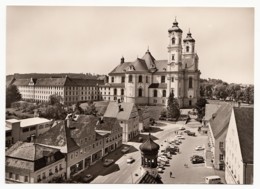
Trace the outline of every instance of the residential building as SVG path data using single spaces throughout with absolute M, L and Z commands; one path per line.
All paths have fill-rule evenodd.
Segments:
M 226 103 L 221 105 L 215 114 L 210 120 L 209 125 L 209 132 L 208 137 L 209 135 L 209 141 L 213 155 L 212 160 L 215 169 L 224 170 L 225 166 L 224 162 L 225 158 L 225 144 L 226 136 L 232 110 L 232 106 L 230 104 Z
M 35 78 L 15 79 L 12 82 L 12 84 L 17 86 L 19 91 L 21 94 L 23 100 L 30 100 L 40 102 L 45 102 L 49 101 L 50 95 L 58 95 L 62 97 L 62 103 L 66 105 L 70 105 L 82 101 L 86 101 L 91 100 L 95 101 L 101 99 L 98 86 L 101 84 L 104 84 L 104 80 L 91 79 L 73 78 L 67 76 L 65 77 Z
M 20 119 L 22 120 L 12 119 L 6 120 L 6 125 L 5 129 L 6 135 L 6 147 L 10 146 L 18 141 L 30 141 L 34 138 L 48 131 L 53 123 L 53 121 L 48 119 L 37 117 L 33 117 L 35 118 Z
M 66 178 L 68 179 L 76 175 L 86 169 L 91 165 L 95 163 L 103 157 L 107 153 L 121 146 L 122 140 L 122 131 L 116 119 L 110 119 L 104 118 L 101 124 L 99 118 L 94 116 L 80 115 L 71 115 L 63 122 L 61 122 L 53 127 L 47 132 L 37 138 L 37 143 L 59 149 L 66 155 Z M 98 132 L 94 130 L 97 128 Z
M 148 49 L 144 56 L 133 61 L 125 61 L 124 57 L 121 58 L 120 64 L 113 69 L 109 74 L 109 79 L 107 84 L 100 86 L 100 90 L 103 100 L 115 101 L 120 100 L 126 102 L 130 102 L 139 105 L 167 105 L 167 98 L 172 91 L 178 100 L 181 107 L 193 107 L 199 97 L 199 88 L 200 72 L 198 68 L 199 57 L 198 56 L 195 49 L 195 42 L 190 31 L 187 34 L 186 38 L 182 40 L 182 35 L 183 31 L 179 28 L 177 20 L 175 20 L 172 27 L 168 31 L 169 43 L 167 47 L 168 51 L 168 58 L 165 60 L 156 60 Z
M 122 135 L 123 142 L 127 142 L 134 138 L 135 137 L 140 133 L 139 128 L 139 116 L 137 108 L 135 104 L 134 103 L 124 102 L 110 102 L 108 105 L 106 110 L 104 116 L 105 117 L 117 118 L 121 127 L 123 128 L 123 137 Z
M 244 107 L 234 107 L 232 111 L 226 138 L 226 144 L 225 148 L 226 153 L 225 160 L 226 164 L 225 175 L 225 179 L 228 184 L 253 184 L 254 154 L 254 112 L 254 108 Z
M 38 144 L 31 143 L 19 141 L 16 143 L 6 151 L 6 158 L 5 163 L 6 167 L 5 175 L 7 183 L 47 183 L 52 182 L 56 179 L 59 178 L 63 179 L 65 176 L 65 168 L 66 164 L 64 155 L 58 150 L 53 148 L 42 146 Z

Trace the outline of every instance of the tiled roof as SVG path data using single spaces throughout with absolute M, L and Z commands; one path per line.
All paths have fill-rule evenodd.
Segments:
M 148 49 L 147 51 L 143 57 L 142 58 L 145 62 L 147 66 L 148 69 L 156 67 L 155 66 L 155 59 L 149 51 Z
M 119 120 L 129 120 L 131 113 L 134 107 L 134 103 L 126 102 L 119 103 L 115 102 L 110 102 L 108 105 L 107 109 L 104 115 L 104 117 L 108 117 L 117 118 Z M 121 111 L 119 111 L 119 105 L 121 105 Z
M 119 123 L 116 118 L 106 117 L 102 117 L 104 118 L 100 118 L 102 119 L 98 121 L 95 127 L 96 131 L 97 130 L 112 131 L 115 127 L 116 128 L 120 127 Z
M 224 105 L 223 103 L 216 113 L 216 117 L 215 118 L 210 120 L 210 126 L 214 136 L 214 138 L 217 138 L 223 134 L 225 134 L 227 133 L 227 129 L 229 124 L 232 110 L 232 106 L 229 104 L 225 103 Z
M 207 121 L 209 121 L 212 117 L 213 114 L 215 114 L 221 105 L 217 104 L 206 104 L 205 115 L 204 119 Z
M 252 108 L 248 108 L 244 107 L 236 108 L 235 106 L 234 111 L 237 129 L 240 145 L 242 156 L 243 162 L 246 163 L 253 163 L 253 156 L 254 156 L 253 152 L 254 150 L 253 146 L 254 140 L 254 109 Z
M 123 88 L 125 87 L 125 83 L 108 83 L 104 86 L 108 87 L 112 87 Z
M 111 73 L 125 73 L 126 69 L 127 71 L 127 66 L 128 68 L 130 64 L 131 66 L 131 62 L 125 62 L 123 63 L 118 65 L 115 69 L 110 72 Z
M 163 183 L 159 175 L 158 175 L 155 177 L 149 174 L 149 172 L 147 172 L 136 182 L 139 184 L 163 184 Z
M 74 140 L 70 136 L 70 129 L 65 126 L 64 122 L 61 122 L 51 128 L 46 132 L 37 137 L 36 141 L 37 143 L 46 145 L 51 146 L 56 146 L 61 149 L 63 153 L 68 153 L 75 150 L 79 148 Z
M 60 153 L 60 151 L 59 150 L 52 148 L 47 147 L 32 143 L 18 141 L 18 142 L 6 151 L 6 165 L 10 167 L 23 168 L 29 169 L 29 166 L 31 171 L 31 167 L 25 162 L 29 161 L 33 161 L 35 162 L 33 170 L 37 170 L 47 165 L 47 160 L 44 158 L 46 154 L 46 152 L 53 154 L 55 160 L 58 160 L 65 157 Z
M 165 83 L 154 83 L 150 84 L 149 88 L 155 88 L 166 89 L 167 88 L 167 84 Z
M 31 79 L 16 79 L 13 84 L 17 86 L 25 86 L 29 84 L 30 80 Z
M 166 60 L 156 60 L 155 63 L 157 70 L 157 72 L 165 72 L 167 69 L 167 65 L 168 61 Z

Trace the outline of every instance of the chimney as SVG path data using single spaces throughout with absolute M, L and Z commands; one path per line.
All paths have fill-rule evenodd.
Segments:
M 122 55 L 121 62 L 119 63 L 123 64 L 124 62 L 124 57 Z

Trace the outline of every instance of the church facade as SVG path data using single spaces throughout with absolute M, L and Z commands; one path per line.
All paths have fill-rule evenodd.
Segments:
M 108 83 L 102 86 L 99 86 L 103 100 L 116 101 L 132 102 L 138 105 L 167 105 L 167 99 L 171 91 L 174 93 L 174 97 L 178 99 L 180 107 L 193 107 L 199 97 L 199 88 L 200 72 L 198 68 L 199 58 L 195 50 L 195 42 L 190 31 L 187 34 L 186 38 L 182 39 L 183 31 L 179 28 L 177 20 L 175 20 L 172 27 L 168 30 L 169 44 L 167 48 L 168 52 L 168 58 L 165 60 L 156 60 L 148 49 L 142 58 L 138 58 L 134 61 L 130 62 L 125 61 L 122 56 L 120 64 L 113 69 L 108 75 L 109 75 Z

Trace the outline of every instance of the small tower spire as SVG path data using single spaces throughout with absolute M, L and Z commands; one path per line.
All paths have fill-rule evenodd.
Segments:
M 147 51 L 148 53 L 149 51 L 149 46 L 148 44 Z

